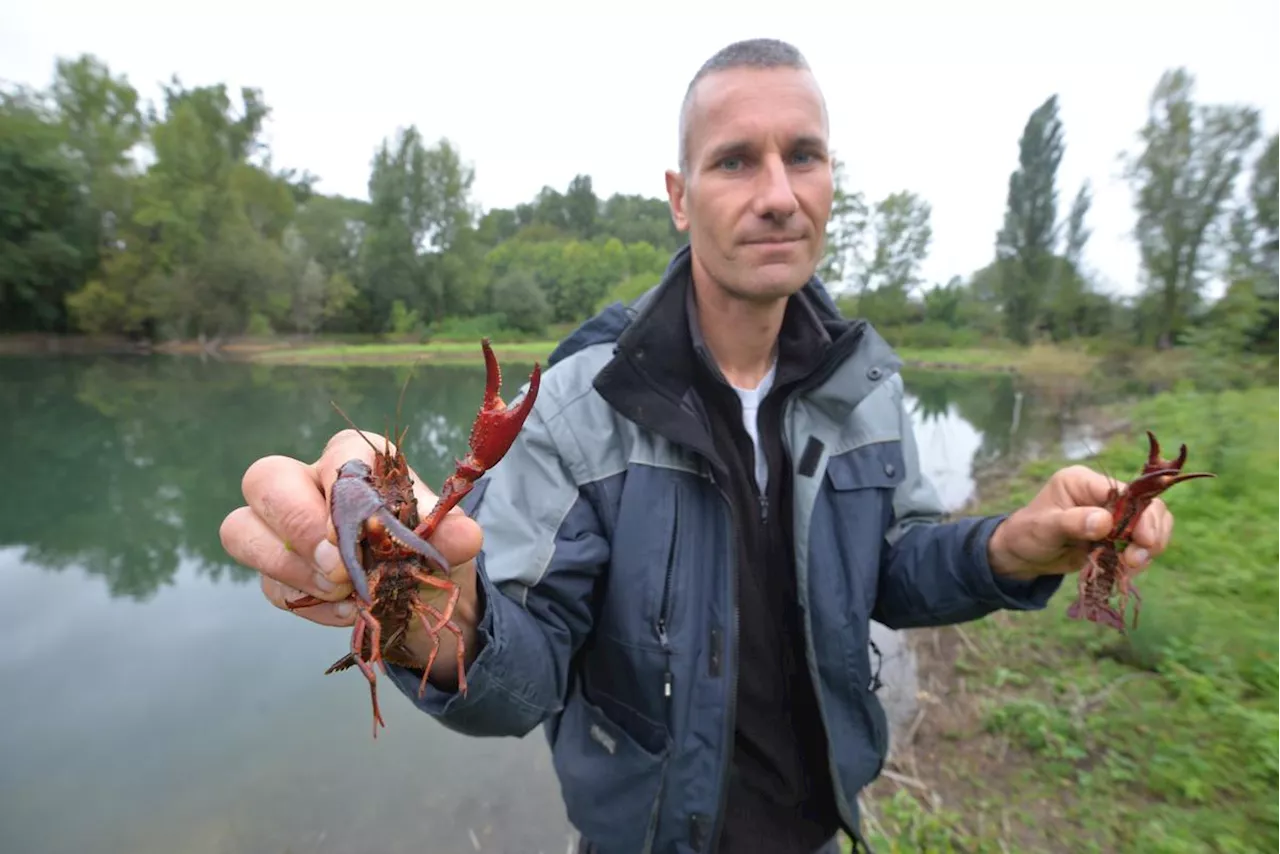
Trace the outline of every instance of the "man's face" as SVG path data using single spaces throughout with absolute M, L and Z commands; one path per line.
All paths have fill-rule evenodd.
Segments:
M 743 69 L 715 72 L 698 83 L 686 117 L 687 174 L 667 172 L 667 188 L 676 226 L 689 232 L 695 272 L 736 298 L 769 303 L 799 290 L 813 274 L 823 255 L 825 229 L 832 205 L 833 177 L 827 144 L 828 127 L 821 93 L 811 72 L 793 69 Z

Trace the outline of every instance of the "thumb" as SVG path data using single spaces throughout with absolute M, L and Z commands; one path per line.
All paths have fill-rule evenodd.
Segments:
M 1058 521 L 1061 536 L 1066 540 L 1094 540 L 1103 538 L 1111 528 L 1112 522 L 1111 514 L 1102 508 L 1094 506 L 1080 506 L 1061 511 Z

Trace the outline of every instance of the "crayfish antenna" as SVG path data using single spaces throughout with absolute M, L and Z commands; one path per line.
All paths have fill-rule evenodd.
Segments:
M 331 404 L 347 423 L 369 446 L 375 455 L 379 453 L 376 447 L 368 438 L 365 434 L 350 418 L 341 408 L 336 402 L 331 400 Z
M 410 367 L 400 391 L 395 412 L 394 430 L 393 432 L 396 437 L 397 452 L 403 455 L 403 440 L 408 431 L 409 425 L 405 423 L 403 433 L 400 427 L 401 423 L 402 407 L 406 392 L 410 381 L 414 375 L 419 358 Z

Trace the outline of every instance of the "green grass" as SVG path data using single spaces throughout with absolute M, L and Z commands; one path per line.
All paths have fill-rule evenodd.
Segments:
M 315 346 L 285 347 L 266 346 L 248 351 L 246 357 L 254 361 L 279 364 L 383 363 L 410 362 L 418 359 L 456 363 L 482 363 L 478 338 L 473 340 L 437 340 L 426 343 L 364 343 L 352 344 L 326 343 Z M 1021 371 L 1036 374 L 1050 373 L 1086 374 L 1093 362 L 1064 348 L 1042 346 L 1020 349 L 998 346 L 990 348 L 902 348 L 898 351 L 908 366 L 978 370 Z M 500 360 L 545 361 L 559 341 L 549 340 L 505 342 L 495 341 L 493 347 Z
M 389 364 L 394 363 L 409 363 L 420 359 L 428 361 L 446 361 L 452 364 L 483 363 L 483 355 L 479 341 L 437 341 L 424 344 L 389 343 L 343 345 L 329 345 L 280 349 L 265 349 L 248 355 L 252 361 L 276 364 L 323 364 L 351 362 Z M 501 362 L 545 361 L 558 343 L 554 341 L 529 341 L 491 344 L 495 354 Z
M 1061 345 L 1039 344 L 1024 348 L 1015 347 L 1006 343 L 998 343 L 990 347 L 949 347 L 921 348 L 906 346 L 896 348 L 901 357 L 910 365 L 965 368 L 979 370 L 1004 370 L 1039 376 L 1060 375 L 1079 377 L 1087 375 L 1097 363 L 1097 359 L 1076 348 Z
M 929 754 L 913 766 L 937 798 L 883 779 L 868 793 L 875 850 L 929 852 L 1047 850 L 1168 853 L 1277 851 L 1277 722 L 1277 580 L 1280 549 L 1277 538 L 1277 388 L 1272 387 L 1214 394 L 1165 394 L 1127 408 L 1133 428 L 1115 437 L 1092 465 L 1117 477 L 1130 478 L 1146 456 L 1145 428 L 1152 428 L 1170 458 L 1184 441 L 1189 447 L 1187 470 L 1213 470 L 1219 478 L 1182 483 L 1164 494 L 1176 521 L 1172 545 L 1137 581 L 1143 597 L 1140 626 L 1127 637 L 1064 617 L 1075 594 L 1074 575 L 1042 613 L 1003 613 L 962 627 L 937 630 L 955 652 L 938 668 L 948 689 L 926 712 L 915 749 Z M 978 508 L 980 512 L 1014 508 L 1027 501 L 1063 460 L 1047 460 L 1025 468 L 1008 492 Z

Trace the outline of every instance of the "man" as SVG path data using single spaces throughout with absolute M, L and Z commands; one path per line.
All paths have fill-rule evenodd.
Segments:
M 785 43 L 757 39 L 729 46 L 710 60 L 691 83 L 680 117 L 680 169 L 666 176 L 672 214 L 691 244 L 674 256 L 663 282 L 630 307 L 612 306 L 580 327 L 553 353 L 532 413 L 515 445 L 433 537 L 465 590 L 456 615 L 466 640 L 468 692 L 458 693 L 451 635 L 445 632 L 424 700 L 416 699 L 421 672 L 392 666 L 391 678 L 422 710 L 453 730 L 476 735 L 522 735 L 544 723 L 570 818 L 583 835 L 583 849 L 610 852 L 833 852 L 839 828 L 860 839 L 856 796 L 881 770 L 888 738 L 886 717 L 873 691 L 869 620 L 896 628 L 957 623 L 1001 609 L 1040 609 L 1083 558 L 1084 542 L 1108 529 L 1105 478 L 1078 466 L 1056 473 L 1032 502 L 1011 515 L 944 522 L 937 497 L 921 474 L 895 355 L 868 324 L 843 319 L 813 275 L 821 258 L 833 191 L 826 104 L 802 55 Z M 371 453 L 357 433 L 337 434 L 314 465 L 273 457 L 254 464 L 244 478 L 247 505 L 228 516 L 221 534 L 231 556 L 263 573 L 264 592 L 277 606 L 305 591 L 336 603 L 351 590 L 327 537 L 326 493 L 343 461 Z M 1127 559 L 1139 566 L 1167 545 L 1173 520 L 1158 501 L 1144 518 Z M 329 604 L 297 613 L 327 625 L 350 625 L 351 612 Z M 418 628 L 413 641 L 424 667 L 430 644 Z

